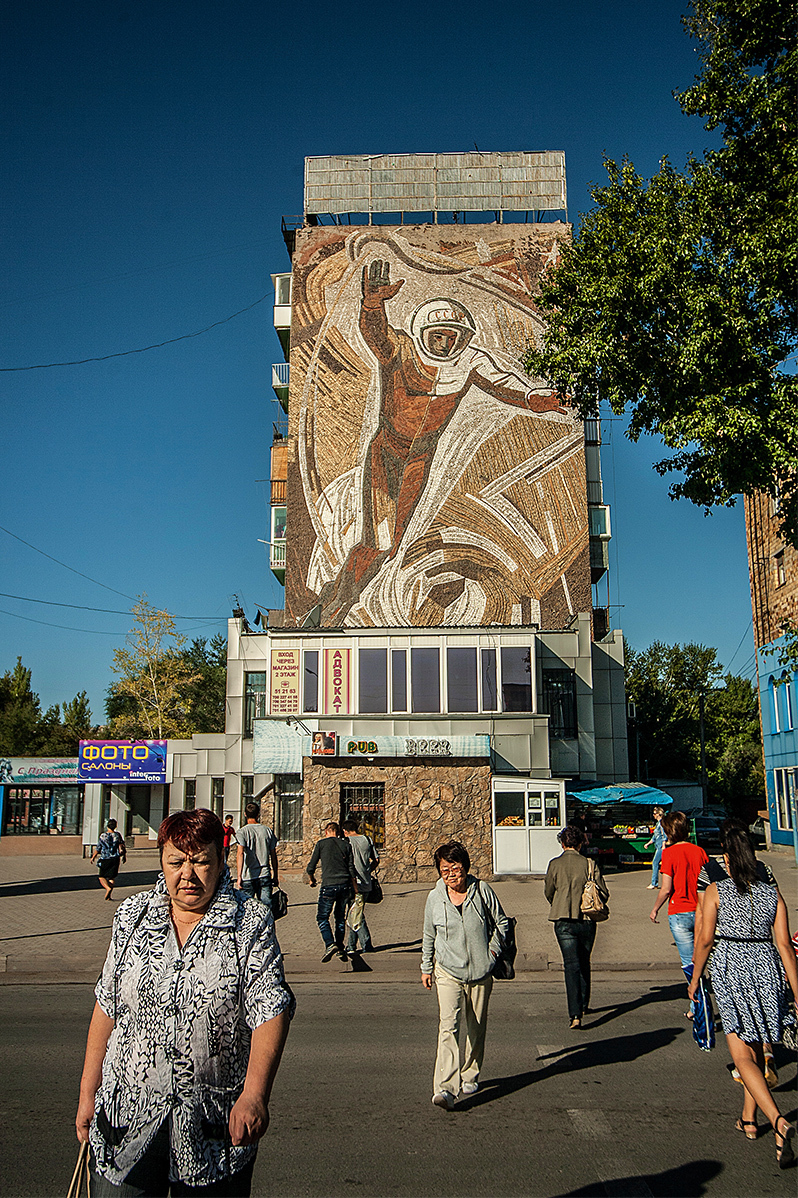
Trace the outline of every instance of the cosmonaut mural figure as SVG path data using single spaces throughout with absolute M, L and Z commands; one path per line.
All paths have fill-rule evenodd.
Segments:
M 551 391 L 537 392 L 521 385 L 521 380 L 496 363 L 489 353 L 473 344 L 477 324 L 466 306 L 451 298 L 437 297 L 420 305 L 411 319 L 410 334 L 389 324 L 385 304 L 397 295 L 406 280 L 390 281 L 390 262 L 377 259 L 363 267 L 359 327 L 364 341 L 379 363 L 380 421 L 367 452 L 363 472 L 361 541 L 352 550 L 335 586 L 322 595 L 322 604 L 347 606 L 373 574 L 377 563 L 395 556 L 426 485 L 436 448 L 460 401 L 473 386 L 502 402 L 537 413 L 562 411 L 559 397 Z
M 382 627 L 537 623 L 562 626 L 591 600 L 582 424 L 543 380 L 527 377 L 520 363 L 524 348 L 543 328 L 534 297 L 537 276 L 556 253 L 557 227 L 528 229 L 477 226 L 441 229 L 405 227 L 351 229 L 318 227 L 300 230 L 294 255 L 288 467 L 289 536 L 286 569 L 286 612 L 296 623 L 326 627 Z

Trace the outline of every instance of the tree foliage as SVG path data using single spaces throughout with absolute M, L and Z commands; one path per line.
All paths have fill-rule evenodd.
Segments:
M 643 180 L 630 161 L 605 161 L 609 184 L 591 189 L 595 207 L 583 220 L 579 233 L 542 280 L 539 304 L 549 326 L 542 345 L 530 348 L 525 361 L 529 373 L 549 378 L 583 415 L 592 415 L 605 400 L 616 414 L 629 413 L 628 437 L 656 434 L 673 453 L 654 465 L 661 474 L 678 473 L 669 493 L 705 507 L 734 504 L 736 495 L 762 490 L 775 495 L 780 479 L 784 530 L 795 541 L 798 524 L 798 390 L 787 360 L 796 350 L 798 251 L 798 139 L 796 135 L 795 99 L 798 68 L 793 5 L 785 0 L 694 0 L 684 26 L 697 41 L 701 69 L 692 87 L 675 97 L 685 113 L 702 117 L 706 130 L 721 132 L 722 145 L 678 171 L 664 158 L 652 180 Z
M 120 677 L 110 688 L 112 695 L 124 701 L 111 706 L 109 731 L 114 738 L 145 739 L 182 738 L 190 735 L 187 703 L 183 692 L 197 679 L 181 654 L 187 639 L 176 632 L 174 619 L 168 611 L 155 609 L 143 594 L 133 606 L 134 626 L 126 639 L 126 647 L 115 651 L 111 669 Z
M 71 701 L 53 705 L 42 713 L 39 695 L 32 690 L 32 670 L 23 666 L 21 658 L 17 658 L 15 669 L 0 676 L 0 754 L 7 756 L 77 756 L 79 740 L 89 738 L 95 732 L 86 692 L 82 691 Z
M 764 786 L 757 692 L 750 680 L 728 673 L 724 674 L 713 648 L 695 644 L 667 644 L 656 642 L 642 652 L 626 646 L 626 685 L 628 698 L 635 703 L 636 714 L 630 733 L 631 755 L 634 761 L 636 736 L 639 742 L 640 772 L 648 778 L 701 779 L 700 730 L 700 694 L 704 692 L 705 753 L 709 798 L 734 810 L 745 801 L 764 802 Z
M 106 706 L 109 733 L 114 737 L 150 739 L 170 737 L 187 737 L 195 733 L 224 732 L 225 723 L 226 681 L 226 638 L 219 633 L 208 642 L 206 638 L 196 638 L 188 645 L 186 638 L 176 633 L 173 617 L 167 611 L 157 611 L 142 597 L 133 608 L 136 624 L 128 638 L 128 648 L 115 651 L 112 669 L 121 676 L 108 688 Z

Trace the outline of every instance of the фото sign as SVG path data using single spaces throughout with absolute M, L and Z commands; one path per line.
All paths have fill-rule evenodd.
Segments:
M 167 740 L 129 741 L 110 741 L 86 740 L 79 743 L 78 777 L 81 781 L 117 784 L 140 783 L 164 784 L 167 780 Z
M 272 649 L 271 654 L 270 710 L 272 715 L 294 715 L 300 712 L 300 697 L 299 693 L 300 677 L 300 651 L 296 649 Z

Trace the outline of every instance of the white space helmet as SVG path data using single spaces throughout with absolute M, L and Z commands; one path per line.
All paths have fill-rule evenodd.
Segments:
M 450 298 L 437 298 L 426 302 L 419 307 L 412 318 L 410 331 L 418 347 L 427 357 L 441 361 L 450 361 L 460 354 L 476 332 L 476 325 L 469 311 L 457 301 Z

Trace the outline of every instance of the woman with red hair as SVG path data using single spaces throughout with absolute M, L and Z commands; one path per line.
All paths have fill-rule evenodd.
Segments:
M 163 871 L 152 891 L 136 894 L 121 904 L 114 921 L 111 944 L 96 990 L 96 1002 L 88 1036 L 76 1123 L 78 1139 L 92 1146 L 92 1198 L 177 1195 L 249 1195 L 258 1142 L 269 1126 L 268 1101 L 293 1011 L 293 996 L 286 985 L 271 913 L 261 904 L 234 890 L 223 856 L 224 827 L 210 810 L 199 809 L 174 813 L 162 822 L 157 839 Z

